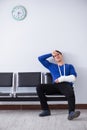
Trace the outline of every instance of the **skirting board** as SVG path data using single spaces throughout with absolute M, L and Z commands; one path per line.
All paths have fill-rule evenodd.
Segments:
M 0 104 L 0 110 L 37 110 L 41 109 L 40 105 L 30 105 L 30 104 L 28 105 L 22 104 L 23 105 L 19 104 L 21 105 L 17 104 L 9 104 L 11 105 L 7 104 L 3 104 L 5 105 Z M 68 108 L 67 104 L 56 104 L 58 105 L 54 104 L 53 105 L 49 105 L 50 109 L 68 109 Z M 87 104 L 76 104 L 76 109 L 87 109 Z

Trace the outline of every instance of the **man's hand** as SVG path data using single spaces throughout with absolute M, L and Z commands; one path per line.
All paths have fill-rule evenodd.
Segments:
M 55 57 L 55 55 L 59 54 L 55 51 L 57 50 L 55 50 L 52 52 L 52 56 Z
M 58 78 L 57 80 L 56 78 L 55 83 L 59 83 Z

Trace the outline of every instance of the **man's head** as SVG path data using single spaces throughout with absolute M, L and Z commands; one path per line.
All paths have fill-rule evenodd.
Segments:
M 52 55 L 54 59 L 57 63 L 62 62 L 63 62 L 63 57 L 62 52 L 58 51 L 59 50 L 54 50 L 52 53 Z

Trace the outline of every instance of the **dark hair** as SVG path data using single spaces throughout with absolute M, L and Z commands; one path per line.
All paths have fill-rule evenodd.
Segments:
M 57 50 L 54 50 L 57 52 L 62 55 L 62 52 L 61 52 Z

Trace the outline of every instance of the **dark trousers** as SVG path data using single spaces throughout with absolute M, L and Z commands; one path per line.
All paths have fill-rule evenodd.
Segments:
M 62 83 L 46 84 L 42 84 L 38 85 L 36 89 L 38 96 L 40 100 L 42 110 L 49 110 L 49 105 L 48 107 L 46 95 L 47 94 L 51 95 L 52 93 L 52 95 L 55 94 L 60 94 L 60 93 L 66 96 L 68 102 L 69 114 L 71 111 L 75 111 L 75 96 L 74 92 L 73 87 L 70 83 L 66 82 L 62 82 Z

